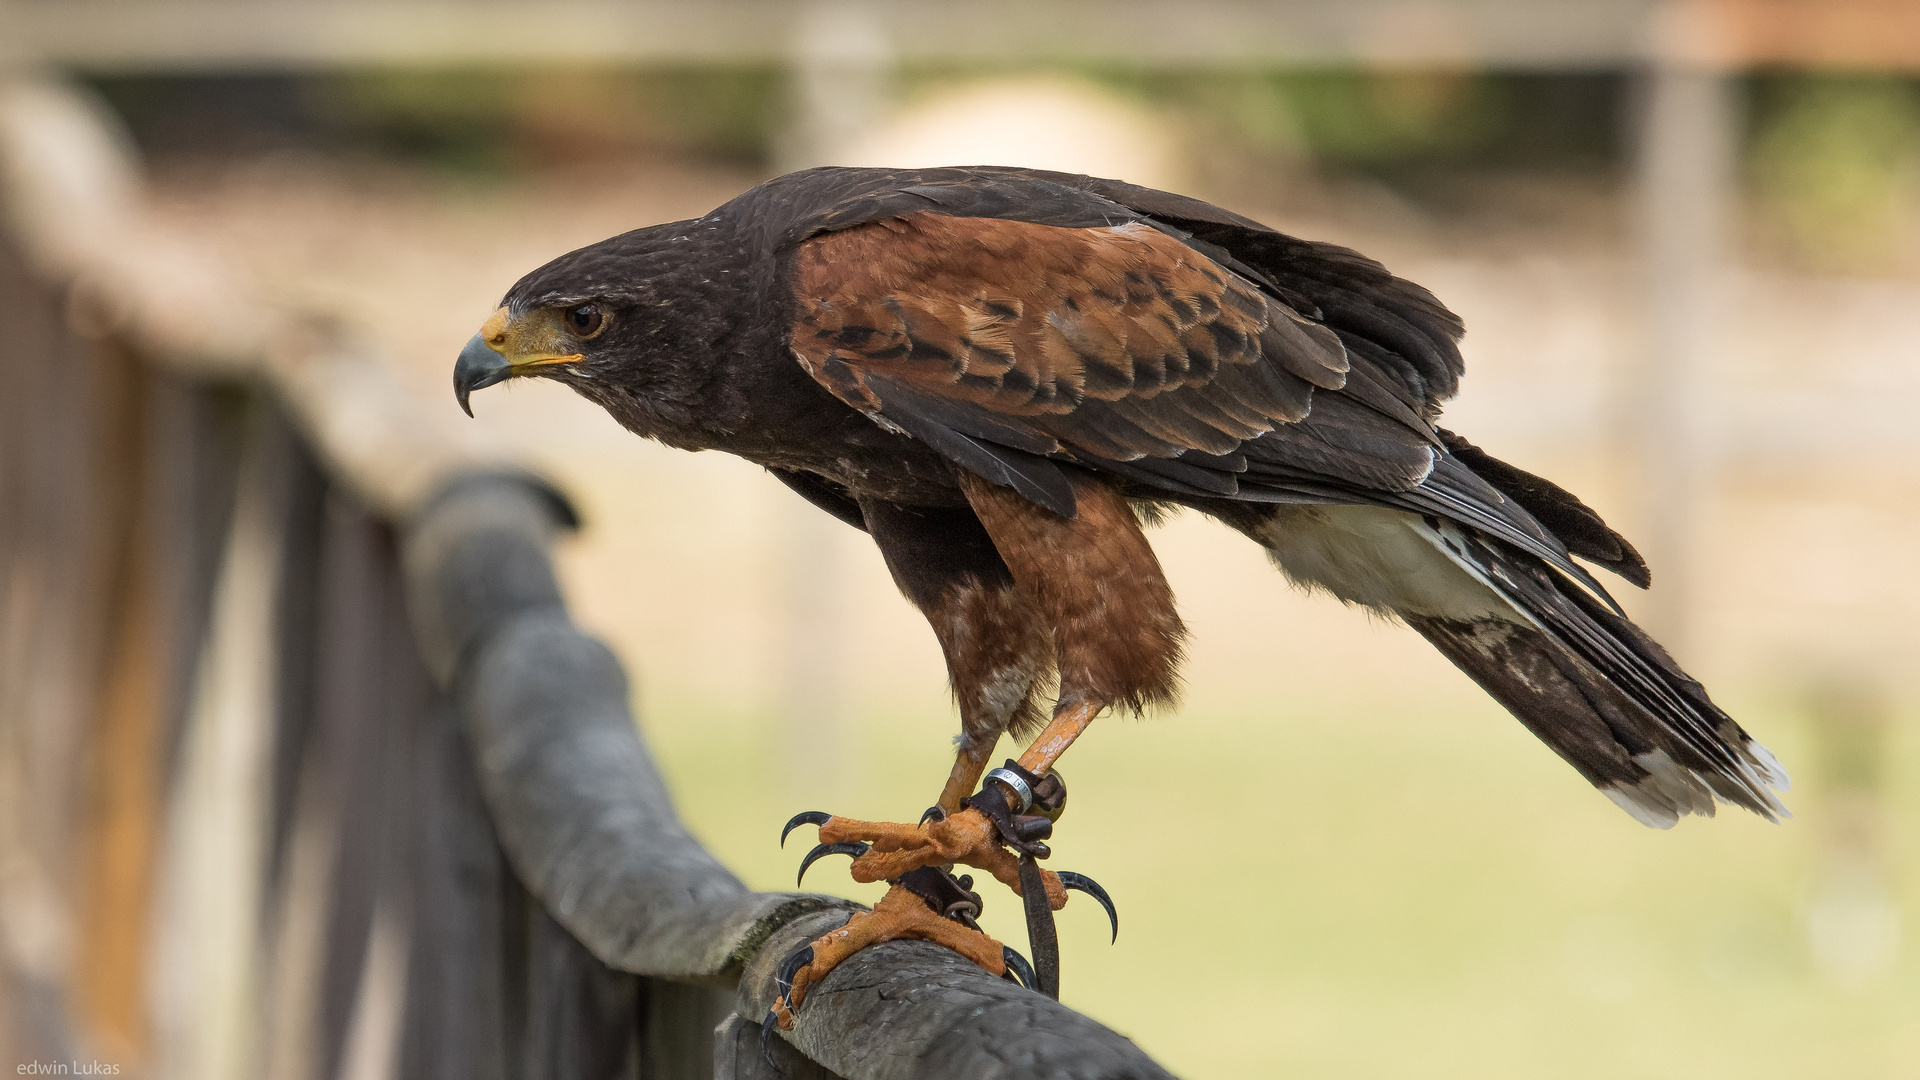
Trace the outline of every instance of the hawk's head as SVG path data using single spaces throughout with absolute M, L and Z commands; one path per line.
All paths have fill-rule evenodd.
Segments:
M 646 380 L 652 369 L 678 355 L 674 345 L 705 339 L 709 334 L 689 335 L 685 323 L 692 314 L 725 310 L 722 305 L 701 302 L 702 285 L 730 279 L 709 267 L 716 262 L 711 229 L 696 229 L 683 222 L 635 230 L 565 254 L 526 275 L 509 290 L 501 305 L 463 349 L 456 364 L 454 384 L 461 405 L 471 415 L 468 399 L 471 392 L 515 377 L 543 374 L 580 387 L 604 379 Z
M 582 364 L 613 323 L 607 303 L 593 299 L 571 303 L 540 306 L 515 314 L 510 304 L 501 306 L 463 348 L 456 363 L 454 385 L 461 407 L 471 416 L 470 393 L 519 375 L 539 374 L 550 368 Z

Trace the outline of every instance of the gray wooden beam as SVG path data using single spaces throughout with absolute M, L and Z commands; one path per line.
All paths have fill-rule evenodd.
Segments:
M 1129 1040 L 1058 1002 L 991 975 L 954 952 L 926 942 L 900 941 L 875 946 L 856 953 L 810 990 L 800 1010 L 791 1041 L 805 1056 L 836 1073 L 859 1080 L 1012 1080 L 1018 1078 L 1061 1080 L 1159 1080 L 1170 1076 Z M 838 913 L 822 913 L 793 921 L 774 934 L 747 967 L 740 981 L 737 1010 L 744 1017 L 765 1017 L 774 997 L 777 967 L 787 954 L 842 922 Z
M 515 875 L 560 925 L 610 967 L 641 975 L 740 988 L 736 1009 L 743 1017 L 762 1018 L 770 1005 L 773 972 L 789 953 L 845 921 L 855 906 L 832 897 L 752 892 L 708 854 L 683 828 L 633 721 L 625 675 L 608 649 L 573 626 L 561 602 L 545 548 L 566 519 L 556 496 L 521 475 L 469 477 L 429 503 L 408 531 L 406 554 L 415 621 L 430 659 L 449 679 L 464 712 L 481 789 Z M 1166 1075 L 1124 1037 L 1044 997 L 991 976 L 947 950 L 919 943 L 894 943 L 863 952 L 830 975 L 808 998 L 791 1040 L 811 1060 L 854 1080 L 950 1077 L 1156 1077 Z
M 818 1064 L 809 1060 L 785 1041 L 764 1039 L 762 1023 L 749 1021 L 735 1013 L 729 1015 L 714 1031 L 713 1080 L 840 1080 Z

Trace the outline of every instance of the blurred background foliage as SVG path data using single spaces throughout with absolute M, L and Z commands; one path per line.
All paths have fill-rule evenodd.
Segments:
M 1205 1075 L 1887 1078 L 1920 1071 L 1920 965 L 1899 939 L 1920 907 L 1914 875 L 1920 745 L 1912 546 L 1920 489 L 1904 407 L 1913 392 L 1920 85 L 1906 76 L 1767 70 L 1744 76 L 1741 227 L 1727 345 L 1708 371 L 1718 456 L 1701 528 L 1697 631 L 1675 651 L 1796 772 L 1795 823 L 1777 829 L 1741 815 L 1653 836 L 1618 813 L 1411 634 L 1289 591 L 1254 549 L 1188 515 L 1155 535 L 1195 634 L 1187 703 L 1178 718 L 1101 726 L 1071 757 L 1076 811 L 1058 835 L 1059 865 L 1096 875 L 1119 897 L 1126 932 L 1115 949 L 1085 910 L 1065 919 L 1067 1000 L 1134 1037 L 1176 1071 Z M 1165 172 L 1126 177 L 1183 188 L 1296 233 L 1355 245 L 1429 287 L 1468 319 L 1469 379 L 1448 420 L 1494 452 L 1566 483 L 1634 537 L 1645 527 L 1623 386 L 1639 357 L 1632 190 L 1639 73 L 1337 67 L 1240 70 L 1107 65 L 907 66 L 895 78 L 895 103 L 909 110 L 991 79 L 1062 79 L 1130 112 L 1137 134 L 1169 137 Z M 696 215 L 781 168 L 775 147 L 795 108 L 787 74 L 771 66 L 573 67 L 378 71 L 292 76 L 95 77 L 150 159 L 167 213 L 199 230 L 264 290 L 340 311 L 442 396 L 452 355 L 512 279 L 562 251 L 635 226 Z M 751 465 L 644 445 L 552 385 L 523 385 L 476 400 L 479 414 L 567 484 L 590 522 L 564 556 L 571 602 L 634 670 L 642 722 L 696 833 L 756 888 L 789 889 L 796 857 L 772 843 L 778 821 L 812 806 L 878 819 L 916 813 L 945 774 L 950 715 L 931 638 L 852 531 L 818 521 Z M 830 725 L 797 725 L 781 668 L 794 624 L 848 644 Z M 836 610 L 795 614 L 785 544 L 819 527 L 843 591 Z M 1174 777 L 1194 791 L 1179 815 L 1140 815 L 1138 785 Z M 806 884 L 872 901 L 825 865 Z M 1017 940 L 1011 904 L 992 899 L 987 926 Z
M 774 135 L 788 119 L 782 72 L 774 66 L 564 70 L 380 70 L 312 76 L 120 77 L 95 82 L 126 117 L 145 151 L 161 157 L 303 149 L 410 161 L 481 181 L 506 178 L 521 170 L 637 153 L 692 158 L 765 171 Z M 1187 71 L 1105 65 L 1058 68 L 1168 115 L 1189 132 L 1198 163 L 1245 178 L 1264 169 L 1275 183 L 1298 183 L 1302 175 L 1367 177 L 1436 212 L 1473 195 L 1460 179 L 1502 170 L 1605 178 L 1616 183 L 1630 166 L 1631 76 L 1617 72 L 1536 73 L 1358 68 Z M 1794 71 L 1749 76 L 1745 181 L 1752 195 L 1748 233 L 1758 254 L 1805 270 L 1877 275 L 1912 269 L 1911 239 L 1920 192 L 1920 83 L 1896 75 Z M 995 72 L 923 65 L 900 72 L 900 96 L 909 101 Z
M 95 83 L 124 114 L 149 152 L 256 150 L 301 145 L 407 157 L 456 169 L 485 171 L 558 154 L 588 155 L 639 149 L 701 156 L 716 161 L 762 163 L 774 132 L 786 121 L 783 72 L 772 67 L 700 67 L 643 70 L 383 70 L 316 76 L 101 77 Z M 1617 162 L 1624 76 L 1604 73 L 1552 74 L 1336 69 L 1228 71 L 1077 65 L 1045 70 L 1084 79 L 1171 113 L 1213 135 L 1211 150 L 1308 158 L 1331 167 L 1390 171 L 1430 165 L 1593 166 Z M 899 71 L 899 95 L 908 100 L 959 82 L 1035 73 L 1031 67 L 1003 70 L 919 64 Z
M 1920 194 L 1920 89 L 1913 80 L 1882 75 L 1789 73 L 1755 78 L 1749 164 L 1757 211 L 1767 241 L 1797 264 L 1821 271 L 1863 273 L 1912 268 L 1908 240 Z

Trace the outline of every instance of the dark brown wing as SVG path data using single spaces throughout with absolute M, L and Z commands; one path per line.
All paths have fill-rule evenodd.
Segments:
M 851 406 L 932 446 L 959 465 L 1062 514 L 1073 514 L 1073 491 L 1056 463 L 1067 460 L 1120 478 L 1141 495 L 1220 497 L 1245 501 L 1370 503 L 1455 520 L 1539 557 L 1605 595 L 1528 510 L 1445 450 L 1434 422 L 1460 379 L 1460 321 L 1425 290 L 1346 248 L 1295 239 L 1203 202 L 1112 181 L 1014 168 L 903 170 L 820 169 L 766 184 L 737 208 L 780 250 L 796 308 L 791 346 L 816 379 Z
M 803 365 L 841 400 L 936 446 L 961 464 L 1063 511 L 1056 486 L 1032 457 L 1059 456 L 1179 490 L 1234 496 L 1253 459 L 1317 474 L 1403 488 L 1425 475 L 1432 461 L 1424 433 L 1369 412 L 1315 404 L 1315 391 L 1336 391 L 1346 384 L 1347 355 L 1334 335 L 1176 238 L 1140 222 L 1084 229 L 917 211 L 817 236 L 799 246 L 793 279 L 798 307 L 792 344 Z
M 1465 367 L 1457 345 L 1465 330 L 1462 321 L 1424 287 L 1391 274 L 1382 264 L 1355 251 L 1332 244 L 1293 237 L 1201 200 L 1112 180 L 1045 173 L 1053 182 L 1067 184 L 1182 232 L 1190 244 L 1259 283 L 1294 308 L 1333 329 L 1350 352 L 1355 378 L 1349 380 L 1348 393 L 1388 395 L 1420 411 L 1428 423 L 1437 418 L 1441 403 L 1455 395 Z M 1364 374 L 1366 387 L 1355 386 Z

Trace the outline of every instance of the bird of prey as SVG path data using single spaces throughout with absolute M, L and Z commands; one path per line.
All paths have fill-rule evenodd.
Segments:
M 515 376 L 542 376 L 571 386 L 633 432 L 685 450 L 726 450 L 762 465 L 814 505 L 872 536 L 902 593 L 926 616 L 944 653 L 962 725 L 956 761 L 935 806 L 914 826 L 806 813 L 826 851 L 852 854 L 854 879 L 895 884 L 878 905 L 789 960 L 775 1017 L 788 1026 L 808 987 L 858 947 L 899 937 L 939 941 L 1001 975 L 1015 956 L 971 925 L 979 897 L 947 870 L 956 863 L 991 873 L 1044 913 L 1080 887 L 1112 907 L 1089 879 L 1035 869 L 1065 794 L 1053 765 L 1097 716 L 1170 702 L 1182 653 L 1182 620 L 1142 526 L 1168 507 L 1192 508 L 1251 538 L 1292 581 L 1399 620 L 1421 634 L 1593 785 L 1638 821 L 1662 829 L 1724 801 L 1777 820 L 1787 775 L 1618 605 L 1576 557 L 1646 587 L 1650 572 L 1632 546 L 1568 491 L 1490 456 L 1438 423 L 1462 376 L 1461 321 L 1430 293 L 1350 249 L 1295 238 L 1196 199 L 1108 180 L 1013 167 L 904 170 L 820 168 L 773 179 L 700 218 L 631 231 L 559 257 L 518 281 L 456 362 L 457 397 Z M 1001 733 L 1035 737 L 1018 760 L 987 771 Z

